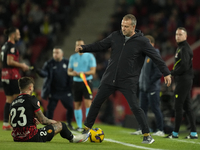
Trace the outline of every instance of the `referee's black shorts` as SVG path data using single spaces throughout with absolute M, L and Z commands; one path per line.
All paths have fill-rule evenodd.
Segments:
M 77 102 L 81 102 L 84 96 L 84 99 L 88 99 L 92 100 L 93 97 L 91 93 L 90 95 L 89 93 L 84 83 L 85 82 L 75 82 L 74 80 L 73 85 L 73 93 L 74 101 Z M 91 80 L 87 80 L 89 86 L 92 92 L 92 82 Z
M 10 79 L 2 79 L 3 88 L 6 96 L 13 96 L 15 94 L 19 94 L 20 92 L 18 85 L 18 80 L 14 79 L 8 80 Z

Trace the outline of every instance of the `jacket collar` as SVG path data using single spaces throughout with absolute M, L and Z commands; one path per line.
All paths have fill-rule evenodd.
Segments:
M 187 40 L 177 43 L 179 47 L 180 46 L 181 46 L 187 43 Z

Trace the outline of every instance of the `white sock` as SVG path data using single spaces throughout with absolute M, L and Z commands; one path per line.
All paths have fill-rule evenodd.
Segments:
M 4 127 L 5 126 L 9 126 L 10 124 L 7 122 L 3 122 Z

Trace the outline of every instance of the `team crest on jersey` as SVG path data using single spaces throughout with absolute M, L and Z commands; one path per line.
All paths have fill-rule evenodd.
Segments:
M 78 67 L 78 62 L 74 62 L 73 65 L 74 67 Z
M 37 105 L 40 107 L 40 102 L 38 101 Z
M 63 68 L 67 68 L 67 65 L 65 64 L 63 64 Z
M 15 51 L 15 48 L 11 48 L 10 51 L 12 53 L 16 52 Z
M 52 133 L 52 129 L 50 129 L 46 131 L 49 133 Z

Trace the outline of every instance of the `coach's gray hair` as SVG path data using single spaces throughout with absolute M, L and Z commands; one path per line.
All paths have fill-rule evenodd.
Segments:
M 132 25 L 135 25 L 136 27 L 137 21 L 135 16 L 131 14 L 128 14 L 124 16 L 123 19 L 126 20 L 131 20 L 132 21 Z

